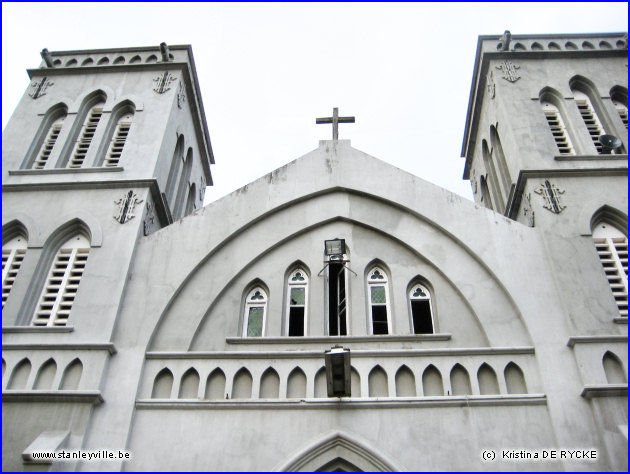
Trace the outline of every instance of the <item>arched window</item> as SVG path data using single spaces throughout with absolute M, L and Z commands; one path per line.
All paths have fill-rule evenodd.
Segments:
M 244 316 L 243 333 L 243 337 L 261 337 L 264 333 L 267 308 L 267 294 L 263 288 L 258 286 L 248 293 L 245 304 Z
M 62 326 L 66 325 L 85 267 L 90 249 L 90 242 L 85 236 L 78 234 L 69 239 L 60 247 L 55 256 L 49 272 L 33 318 L 32 324 L 36 326 Z
M 493 203 L 495 204 L 494 211 L 503 212 L 505 208 L 505 205 L 501 190 L 497 173 L 493 158 L 491 155 L 486 139 L 482 140 L 482 154 L 484 165 L 488 178 L 490 191 L 492 192 Z
M 307 321 L 308 282 L 308 274 L 300 267 L 291 272 L 287 280 L 287 336 L 302 336 L 306 335 Z
M 40 126 L 33 142 L 30 147 L 24 162 L 22 168 L 42 169 L 46 166 L 59 137 L 64 121 L 67 116 L 67 107 L 63 104 L 57 104 L 49 109 L 46 113 Z
M 490 139 L 492 150 L 491 152 L 496 163 L 497 163 L 501 184 L 503 188 L 503 193 L 506 203 L 508 202 L 511 190 L 512 182 L 506 157 L 502 145 L 497 129 L 494 125 L 491 125 L 490 130 Z
M 616 110 L 619 115 L 621 120 L 625 126 L 626 130 L 628 129 L 628 112 L 627 89 L 619 86 L 615 86 L 611 91 L 610 95 L 613 104 Z
M 417 283 L 411 287 L 411 289 L 408 294 L 413 330 L 413 334 L 430 334 L 434 333 L 433 313 L 432 309 L 430 292 L 424 285 Z
M 598 254 L 621 316 L 627 317 L 628 313 L 628 285 L 627 281 L 628 263 L 628 249 L 627 236 L 614 226 L 604 221 L 597 224 L 593 230 L 592 235 Z
M 605 133 L 604 128 L 597 114 L 589 97 L 583 92 L 579 90 L 573 90 L 575 102 L 589 133 L 598 154 L 602 154 L 602 146 L 599 142 L 599 137 Z
M 575 153 L 567 131 L 566 127 L 559 110 L 554 104 L 545 100 L 541 100 L 541 106 L 544 114 L 560 154 L 563 155 L 574 155 Z
M 493 210 L 492 202 L 486 178 L 483 174 L 480 178 L 481 196 L 481 201 L 487 209 Z
M 43 169 L 45 166 L 49 158 L 56 143 L 62 128 L 63 123 L 67 115 L 65 113 L 52 122 L 47 135 L 33 163 L 32 169 Z
M 87 113 L 87 115 L 77 139 L 70 159 L 67 166 L 69 168 L 78 168 L 82 167 L 91 144 L 92 144 L 95 133 L 103 113 L 104 101 L 100 101 L 91 106 Z
M 383 269 L 379 267 L 374 267 L 368 272 L 367 281 L 368 293 L 372 327 L 372 334 L 377 335 L 391 334 L 389 292 L 387 275 Z
M 105 158 L 103 162 L 103 166 L 108 167 L 113 167 L 118 166 L 131 126 L 134 114 L 132 106 L 126 106 L 125 110 L 121 111 L 114 127 L 112 127 L 109 143 Z
M 196 184 L 192 182 L 189 189 L 188 196 L 185 209 L 185 215 L 188 215 L 193 212 L 196 208 L 196 195 L 197 197 Z
M 184 209 L 185 201 L 188 196 L 189 181 L 191 176 L 193 157 L 193 152 L 192 148 L 188 148 L 182 171 L 180 175 L 179 184 L 177 188 L 177 193 L 175 203 L 173 210 L 173 218 L 180 218 L 184 216 Z
M 27 241 L 25 237 L 21 235 L 18 235 L 2 245 L 2 307 L 3 309 L 13 285 L 25 256 L 27 247 Z
M 177 190 L 177 185 L 184 152 L 185 140 L 183 135 L 179 135 L 177 141 L 173 155 L 165 189 L 166 198 L 169 204 L 171 210 L 171 214 L 174 216 L 176 192 Z

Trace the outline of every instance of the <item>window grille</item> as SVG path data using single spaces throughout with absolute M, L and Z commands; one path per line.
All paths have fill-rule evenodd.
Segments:
M 563 155 L 573 155 L 574 151 L 571 143 L 564 123 L 558 109 L 553 104 L 547 103 L 542 103 L 543 110 L 554 139 L 560 154 Z
M 105 167 L 113 167 L 118 166 L 129 132 L 131 125 L 132 114 L 128 114 L 120 118 L 118 122 L 116 130 L 112 138 L 110 145 L 104 164 Z
M 92 108 L 85 123 L 84 124 L 82 132 L 76 144 L 73 155 L 68 165 L 69 168 L 81 168 L 87 155 L 88 151 L 93 139 L 99 122 L 103 112 L 102 104 L 98 104 Z
M 45 140 L 33 164 L 33 169 L 43 169 L 45 166 L 52 152 L 60 133 L 65 116 L 59 118 L 53 123 Z
M 574 91 L 575 102 L 587 128 L 590 136 L 597 150 L 598 155 L 602 153 L 602 146 L 599 142 L 599 137 L 604 134 L 605 134 L 604 129 L 593 107 L 589 98 L 583 93 L 579 91 Z
M 25 237 L 19 236 L 12 239 L 3 246 L 2 251 L 2 309 L 4 307 L 20 268 L 26 253 L 27 243 Z
M 56 254 L 50 270 L 32 322 L 33 326 L 66 326 L 86 264 L 90 248 L 88 239 L 82 236 L 75 236 L 64 244 Z
M 606 223 L 602 223 L 597 226 L 593 232 L 593 238 L 598 255 L 621 316 L 628 317 L 628 285 L 627 281 L 628 265 L 628 248 L 627 237 L 620 231 L 614 227 Z

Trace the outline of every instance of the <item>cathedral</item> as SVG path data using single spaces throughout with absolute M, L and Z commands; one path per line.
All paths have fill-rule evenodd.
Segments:
M 479 36 L 462 143 L 463 178 L 471 183 L 474 203 L 356 149 L 337 132 L 354 118 L 338 113 L 317 119 L 333 137 L 298 159 L 203 207 L 214 158 L 192 51 L 189 45 L 41 52 L 42 63 L 27 72 L 30 81 L 2 136 L 2 471 L 624 471 L 628 469 L 627 350 L 627 179 L 628 175 L 627 42 L 626 33 Z

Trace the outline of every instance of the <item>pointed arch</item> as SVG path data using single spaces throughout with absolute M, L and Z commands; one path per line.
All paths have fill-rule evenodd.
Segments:
M 252 398 L 252 382 L 253 384 L 251 373 L 243 366 L 234 376 L 232 388 L 232 399 L 248 399 Z
M 327 383 L 325 367 L 321 367 L 317 372 L 314 378 L 314 398 L 327 398 Z
M 607 351 L 604 355 L 602 361 L 607 383 L 610 384 L 623 384 L 627 383 L 627 379 L 621 360 L 612 351 Z
M 610 95 L 612 103 L 620 118 L 627 131 L 628 129 L 628 95 L 627 88 L 622 86 L 616 85 L 610 91 Z
M 497 377 L 494 369 L 484 362 L 480 367 L 477 373 L 477 375 L 480 393 L 482 395 L 492 395 L 500 393 Z
M 279 398 L 279 393 L 280 379 L 276 370 L 269 366 L 261 376 L 260 383 L 259 398 L 264 399 L 275 399 Z
M 351 397 L 357 398 L 361 397 L 361 387 L 360 374 L 355 368 L 351 366 Z
M 57 144 L 57 141 L 68 113 L 68 106 L 64 103 L 58 103 L 49 108 L 45 114 L 32 142 L 26 154 L 25 159 L 21 165 L 21 169 L 44 169 L 48 163 L 50 157 Z
M 173 219 L 184 217 L 184 208 L 185 200 L 188 194 L 189 183 L 192 169 L 193 159 L 193 150 L 190 146 L 187 151 L 179 181 L 175 202 L 173 215 Z
M 472 391 L 468 372 L 460 363 L 456 363 L 451 370 L 450 374 L 451 390 L 452 395 L 459 396 L 472 395 Z
M 413 373 L 409 367 L 403 364 L 397 371 L 395 376 L 396 396 L 399 397 L 416 397 L 416 386 L 415 377 Z
M 306 376 L 303 371 L 300 367 L 295 367 L 291 372 L 288 377 L 287 382 L 287 391 L 286 398 L 295 398 L 302 399 L 306 397 L 306 387 L 307 381 Z
M 482 154 L 484 165 L 484 167 L 489 179 L 489 186 L 492 196 L 493 203 L 495 204 L 495 210 L 498 212 L 503 212 L 505 208 L 505 202 L 502 194 L 498 176 L 494 161 L 492 156 L 486 139 L 482 139 Z
M 422 277 L 418 275 L 410 283 L 407 290 L 409 313 L 410 311 L 410 321 L 412 334 L 432 334 L 436 332 L 436 320 L 431 296 L 432 292 L 429 283 Z
M 58 249 L 49 270 L 32 322 L 36 326 L 66 326 L 87 262 L 90 250 L 90 241 L 84 234 L 77 233 L 65 241 Z
M 594 83 L 588 79 L 580 75 L 576 75 L 569 80 L 569 85 L 574 97 L 575 102 L 593 143 L 598 154 L 603 154 L 605 151 L 599 141 L 599 137 L 605 134 L 609 134 L 615 129 L 604 107 L 599 93 Z M 623 149 L 617 152 L 625 153 Z
M 199 374 L 195 368 L 191 367 L 184 373 L 181 379 L 180 384 L 178 398 L 181 399 L 198 399 L 199 383 Z
M 381 262 L 377 261 L 368 265 L 365 278 L 367 289 L 368 304 L 370 319 L 370 326 L 371 334 L 376 335 L 383 335 L 392 334 L 392 319 L 391 312 L 389 274 L 386 266 Z
M 512 185 L 512 181 L 509 170 L 508 164 L 497 129 L 498 125 L 490 125 L 490 133 L 491 153 L 493 156 L 498 167 L 500 180 L 503 190 L 503 194 L 505 198 L 506 206 L 509 201 Z
M 60 385 L 60 390 L 78 390 L 82 374 L 83 365 L 79 359 L 75 358 L 71 363 L 67 365 L 63 373 Z
M 524 376 L 522 371 L 518 365 L 513 362 L 509 362 L 506 366 L 504 370 L 504 375 L 508 394 L 524 394 L 528 393 L 526 384 Z
M 136 109 L 135 105 L 130 99 L 125 99 L 113 107 L 99 150 L 97 154 L 96 166 L 114 167 L 118 166 L 131 128 Z
M 222 400 L 226 398 L 226 392 L 225 394 L 226 384 L 226 378 L 224 373 L 221 369 L 217 367 L 209 375 L 206 382 L 205 395 L 206 399 Z
M 196 200 L 197 194 L 196 187 L 196 183 L 192 182 L 189 188 L 188 195 L 186 202 L 185 211 L 185 215 L 188 215 L 193 212 L 196 208 Z
M 14 236 L 9 239 L 5 239 L 3 234 L 2 257 L 2 308 L 4 309 L 5 305 L 14 283 L 18 275 L 21 266 L 27 252 L 28 242 L 25 236 L 25 229 L 20 224 L 15 224 L 10 232 Z
M 64 168 L 79 168 L 84 165 L 90 149 L 100 121 L 107 98 L 106 93 L 99 89 L 89 94 L 83 99 L 69 135 L 61 154 L 57 167 Z
M 306 265 L 301 262 L 296 262 L 290 266 L 285 275 L 286 287 L 286 295 L 285 318 L 286 335 L 291 337 L 308 336 L 308 321 L 309 293 L 310 271 Z
M 17 364 L 16 364 L 11 373 L 9 380 L 7 384 L 7 389 L 22 390 L 27 388 L 27 384 L 31 371 L 32 366 L 30 361 L 28 358 L 24 358 Z
M 356 435 L 338 431 L 334 431 L 327 434 L 293 453 L 289 460 L 277 466 L 274 470 L 288 472 L 308 472 L 332 470 L 337 466 L 353 466 L 355 470 L 370 472 L 391 472 L 400 470 L 395 464 L 391 458 L 373 447 L 370 443 Z
M 370 372 L 368 378 L 369 397 L 389 397 L 388 379 L 387 374 L 383 368 L 379 365 L 376 365 Z
M 431 363 L 424 371 L 422 377 L 423 394 L 425 397 L 430 396 L 444 396 L 444 390 L 442 376 L 439 370 Z
M 539 99 L 542 110 L 558 150 L 561 155 L 575 155 L 575 149 L 571 137 L 575 133 L 570 126 L 570 122 L 566 120 L 567 114 L 564 104 L 564 100 L 561 94 L 556 90 L 549 87 L 545 87 L 539 93 Z
M 153 387 L 152 394 L 151 398 L 158 399 L 170 399 L 173 385 L 173 375 L 171 371 L 167 368 L 163 368 L 155 377 Z
M 593 241 L 604 272 L 621 316 L 626 318 L 628 314 L 628 249 L 627 228 L 623 227 L 620 229 L 617 225 L 624 220 L 611 209 L 602 209 L 602 211 L 591 219 Z M 612 223 L 608 221 L 609 217 Z
M 57 370 L 57 365 L 54 359 L 50 358 L 40 366 L 36 376 L 33 388 L 35 390 L 50 390 L 54 388 L 53 385 L 55 378 Z
M 242 327 L 242 337 L 261 337 L 265 335 L 268 302 L 268 290 L 262 281 L 256 280 L 254 283 L 249 285 L 247 290 L 244 294 L 243 300 Z
M 165 189 L 166 198 L 170 207 L 174 220 L 175 216 L 175 204 L 178 179 L 180 174 L 180 169 L 184 159 L 184 153 L 185 139 L 183 134 L 179 134 L 177 140 L 170 166 Z

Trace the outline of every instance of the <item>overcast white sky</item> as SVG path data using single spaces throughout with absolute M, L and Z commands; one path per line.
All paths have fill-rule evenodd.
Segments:
M 356 115 L 356 124 L 340 124 L 340 138 L 349 139 L 356 148 L 470 199 L 470 183 L 461 179 L 464 165 L 460 153 L 478 35 L 501 34 L 508 28 L 513 34 L 627 32 L 628 3 L 302 3 L 2 3 L 2 125 L 3 129 L 29 83 L 25 69 L 39 66 L 41 49 L 62 50 L 156 45 L 163 41 L 169 44 L 192 44 L 216 165 L 211 167 L 215 186 L 207 189 L 206 202 L 210 202 L 317 148 L 319 139 L 331 139 L 331 125 L 315 125 L 315 118 L 330 116 L 335 105 L 342 115 Z

